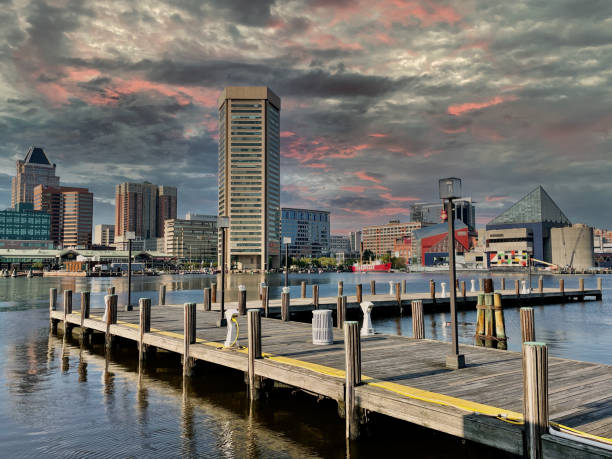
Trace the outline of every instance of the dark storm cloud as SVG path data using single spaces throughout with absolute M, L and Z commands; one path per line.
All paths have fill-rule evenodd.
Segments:
M 201 18 L 208 18 L 220 15 L 226 19 L 248 26 L 261 26 L 266 24 L 271 18 L 271 8 L 274 4 L 276 0 L 212 0 L 207 2 L 203 2 L 199 0 L 167 0 L 168 4 L 179 8 L 190 15 Z
M 330 205 L 334 208 L 344 208 L 366 210 L 375 210 L 380 209 L 388 204 L 385 200 L 381 199 L 362 197 L 350 196 L 345 197 L 341 197 L 329 200 Z

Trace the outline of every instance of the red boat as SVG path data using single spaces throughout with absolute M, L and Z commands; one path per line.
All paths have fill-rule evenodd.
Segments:
M 351 268 L 352 272 L 365 272 L 376 271 L 378 272 L 383 271 L 387 272 L 391 270 L 391 263 L 383 263 L 377 260 L 371 263 L 365 264 L 361 264 L 355 263 Z

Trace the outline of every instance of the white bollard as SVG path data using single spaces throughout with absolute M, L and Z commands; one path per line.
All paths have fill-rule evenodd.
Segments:
M 526 285 L 526 281 L 524 279 L 522 282 L 521 280 L 522 288 L 522 294 L 527 294 L 529 293 Z
M 227 332 L 226 339 L 224 345 L 225 348 L 235 347 L 238 334 L 237 323 L 233 321 L 238 317 L 238 309 L 229 309 L 225 312 L 225 316 L 227 324 Z
M 312 343 L 315 345 L 328 345 L 333 344 L 333 329 L 332 310 L 313 310 L 312 329 Z
M 446 289 L 446 283 L 442 282 L 441 285 L 442 290 L 441 295 L 441 297 L 445 297 L 447 296 Z
M 367 336 L 375 334 L 375 331 L 372 324 L 371 317 L 371 313 L 373 306 L 372 302 L 367 301 L 360 304 L 363 314 L 363 322 L 362 327 L 360 333 L 361 336 Z
M 471 282 L 471 286 L 470 291 L 471 293 L 475 293 L 476 292 L 475 285 L 475 280 L 473 279 L 469 282 Z
M 282 293 L 290 293 L 290 287 L 283 287 L 282 289 Z
M 394 295 L 394 283 L 393 281 L 389 281 L 389 295 Z

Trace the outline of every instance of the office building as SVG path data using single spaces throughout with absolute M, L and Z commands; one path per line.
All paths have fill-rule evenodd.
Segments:
M 281 220 L 280 203 L 280 116 L 281 102 L 279 97 L 266 87 L 226 87 L 220 96 L 218 102 L 219 118 L 218 215 L 230 217 L 230 226 L 226 233 L 226 268 L 267 270 L 280 267 L 280 224 Z M 223 245 L 219 242 L 219 251 Z
M 188 220 L 195 220 L 217 222 L 217 215 L 200 214 L 189 212 L 188 214 L 187 212 L 185 219 Z
M 95 225 L 93 242 L 95 245 L 106 246 L 108 247 L 114 244 L 115 229 L 115 225 L 105 224 L 99 224 Z
M 362 239 L 362 231 L 352 231 L 354 232 L 350 232 L 350 248 L 351 252 L 355 254 L 359 254 L 360 252 L 360 247 Z
M 290 257 L 299 258 L 316 258 L 327 255 L 330 249 L 330 213 L 326 211 L 290 208 L 281 208 L 282 218 L 281 229 L 283 238 L 287 237 L 291 238 L 291 243 L 288 247 L 288 253 Z
M 85 188 L 67 187 L 54 187 L 39 185 L 34 188 L 34 210 L 44 211 L 50 214 L 50 238 L 57 247 L 76 247 L 89 248 L 92 243 L 93 209 L 93 194 Z
M 12 178 L 12 190 L 11 205 L 13 208 L 19 203 L 34 203 L 34 186 L 41 185 L 58 187 L 60 178 L 55 175 L 56 169 L 56 164 L 51 164 L 42 148 L 32 146 L 28 151 L 24 160 L 17 160 L 17 171 L 16 176 Z
M 163 237 L 165 220 L 176 218 L 177 206 L 177 187 L 159 186 L 148 182 L 140 183 L 125 182 L 116 186 L 115 238 L 117 243 L 124 243 L 126 232 L 134 232 L 136 238 L 144 240 Z
M 402 223 L 397 220 L 392 220 L 388 224 L 367 226 L 362 229 L 362 239 L 364 251 L 369 250 L 373 252 L 377 258 L 386 254 L 393 254 L 395 241 L 403 236 L 411 237 L 414 230 L 421 228 L 422 222 L 406 222 Z
M 209 262 L 214 262 L 217 258 L 217 245 L 218 239 L 216 217 L 215 220 L 205 220 L 171 219 L 165 221 L 165 246 L 164 253 L 186 261 Z
M 416 203 L 410 205 L 410 219 L 414 222 L 420 222 L 425 226 L 441 223 L 441 214 L 443 207 L 442 201 L 434 203 Z M 471 231 L 475 231 L 476 220 L 474 203 L 471 198 L 461 198 L 453 200 L 455 218 L 463 222 L 469 227 Z
M 542 187 L 539 186 L 533 190 L 509 208 L 489 222 L 486 226 L 486 230 L 497 230 L 517 228 L 525 228 L 530 230 L 533 238 L 533 257 L 538 260 L 552 262 L 552 251 L 550 229 L 558 227 L 566 227 L 571 225 L 570 221 Z
M 396 257 L 404 259 L 406 263 L 411 263 L 412 257 L 412 252 L 413 246 L 412 237 L 404 236 L 395 240 L 393 254 Z
M 341 235 L 330 235 L 330 247 L 329 251 L 331 256 L 337 256 L 338 254 L 342 254 L 345 256 L 349 255 L 351 251 L 350 246 L 350 240 L 349 236 Z
M 16 207 L 0 211 L 0 248 L 12 249 L 29 248 L 53 248 L 50 239 L 50 216 L 48 213 L 34 210 L 32 203 L 17 203 Z

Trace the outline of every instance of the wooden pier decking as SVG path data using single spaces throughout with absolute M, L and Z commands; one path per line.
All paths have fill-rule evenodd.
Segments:
M 488 445 L 520 455 L 525 455 L 525 427 L 522 423 L 523 399 L 522 357 L 520 353 L 461 345 L 460 350 L 466 357 L 467 367 L 460 370 L 449 370 L 444 366 L 450 343 L 378 334 L 361 338 L 361 384 L 354 388 L 355 405 L 360 412 L 375 412 Z M 247 321 L 245 316 L 238 316 L 240 348 L 223 349 L 226 329 L 215 326 L 220 312 L 205 311 L 200 304 L 195 315 L 195 342 L 190 344 L 184 338 L 186 310 L 183 306 L 154 306 L 150 308 L 150 331 L 141 330 L 138 306 L 132 311 L 120 311 L 107 322 L 102 322 L 102 310 L 93 310 L 83 318 L 79 312 L 72 312 L 71 300 L 66 311 L 50 309 L 51 322 L 98 332 L 148 346 L 186 355 L 191 359 L 202 360 L 249 373 Z M 342 331 L 335 328 L 333 344 L 324 346 L 313 345 L 311 325 L 268 318 L 261 318 L 261 343 L 263 358 L 253 360 L 254 377 L 281 383 L 336 400 L 343 407 L 345 402 L 345 345 Z M 550 420 L 597 437 L 612 438 L 612 366 L 554 358 L 550 358 L 548 367 Z M 542 436 L 543 457 L 612 457 L 612 451 L 547 434 Z M 292 302 L 291 310 L 301 307 Z M 253 306 L 261 306 L 261 302 L 254 302 Z

